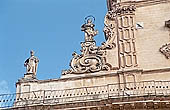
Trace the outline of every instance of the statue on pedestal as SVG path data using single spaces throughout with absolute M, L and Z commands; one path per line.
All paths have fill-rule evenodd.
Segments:
M 34 52 L 32 49 L 30 52 L 31 57 L 30 55 L 30 58 L 29 58 L 25 61 L 24 66 L 26 67 L 26 71 L 28 75 L 29 73 L 34 75 L 35 77 L 36 75 L 37 70 L 39 59 L 38 58 L 34 56 Z
M 81 42 L 81 54 L 77 54 L 76 52 L 73 53 L 73 57 L 70 63 L 70 66 L 71 68 L 67 70 L 63 70 L 62 75 L 71 74 L 75 74 L 92 73 L 97 72 L 105 70 L 109 70 L 110 69 L 108 65 L 106 64 L 105 53 L 106 55 L 105 50 L 101 50 L 101 48 L 96 46 L 96 43 L 93 37 L 97 35 L 98 33 L 98 31 L 94 29 L 95 25 L 92 23 L 96 20 L 95 19 L 93 16 L 89 16 L 85 18 L 85 22 L 81 27 L 81 32 L 82 30 L 85 34 L 85 41 L 83 42 Z
M 81 26 L 81 31 L 84 31 L 85 33 L 85 42 L 90 41 L 94 41 L 93 37 L 97 35 L 98 34 L 98 30 L 96 30 L 94 29 L 95 25 L 93 24 L 93 20 L 90 18 L 88 18 L 93 16 L 89 16 L 84 19 L 86 20 L 87 18 L 87 21 L 84 22 L 86 23 Z M 94 17 L 93 18 L 95 21 Z

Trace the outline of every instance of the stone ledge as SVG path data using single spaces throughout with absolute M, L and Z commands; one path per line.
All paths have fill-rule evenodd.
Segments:
M 46 104 L 40 105 L 35 105 L 22 107 L 10 108 L 13 110 L 26 110 L 24 109 L 31 110 L 38 110 L 36 109 L 46 110 L 47 108 L 55 110 L 65 109 L 70 110 L 83 110 L 81 109 L 88 110 L 95 110 L 102 109 L 106 110 L 113 109 L 119 109 L 126 110 L 127 108 L 132 110 L 139 109 L 153 109 L 157 110 L 165 108 L 168 109 L 170 109 L 170 96 L 164 97 L 165 96 L 160 97 L 154 96 L 149 96 L 145 97 L 138 97 L 124 98 L 110 99 L 94 101 L 84 102 L 71 103 L 63 104 L 52 104 L 54 105 L 49 104 L 45 105 Z

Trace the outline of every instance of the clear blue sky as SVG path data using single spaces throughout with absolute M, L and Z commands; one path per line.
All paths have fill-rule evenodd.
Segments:
M 84 18 L 89 15 L 93 15 L 96 19 L 95 23 L 96 27 L 99 31 L 99 35 L 96 36 L 95 39 L 97 41 L 97 45 L 100 45 L 104 40 L 103 28 L 104 26 L 104 17 L 106 13 L 107 9 L 106 4 L 106 0 L 0 0 L 0 51 L 1 49 L 0 58 L 0 94 L 5 93 L 11 93 L 15 92 L 15 84 L 18 79 L 24 76 L 25 71 L 24 62 L 30 55 L 29 52 L 30 50 L 34 50 L 36 55 L 40 60 L 37 74 L 37 78 L 41 80 L 45 79 L 49 79 L 58 78 L 61 76 L 61 70 L 69 68 L 69 63 L 72 57 L 72 52 L 75 51 L 80 53 L 80 42 L 84 40 L 84 33 L 79 29 L 84 22 Z

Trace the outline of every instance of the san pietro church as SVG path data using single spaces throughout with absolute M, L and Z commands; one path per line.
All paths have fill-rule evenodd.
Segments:
M 103 36 L 106 40 L 100 46 L 96 46 L 95 36 L 99 33 L 95 26 L 95 22 L 96 18 L 92 16 L 86 16 L 84 25 L 83 23 L 80 30 L 84 33 L 84 40 L 80 44 L 81 48 L 80 52 L 73 52 L 70 62 L 70 68 L 63 69 L 61 78 L 57 79 L 43 80 L 37 80 L 36 75 L 39 63 L 39 59 L 34 51 L 30 51 L 30 57 L 25 61 L 24 65 L 26 69 L 26 73 L 20 78 L 16 84 L 16 94 L 6 95 L 0 95 L 0 109 L 5 110 L 170 110 L 170 0 L 106 0 L 108 10 L 105 15 L 103 32 L 105 36 Z

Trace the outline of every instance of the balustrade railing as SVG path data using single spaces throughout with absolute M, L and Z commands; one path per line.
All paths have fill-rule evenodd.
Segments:
M 122 84 L 124 83 L 118 84 L 111 84 L 100 86 L 86 87 L 70 89 L 60 90 L 44 90 L 28 92 L 23 93 L 9 94 L 4 94 L 0 95 L 0 108 L 19 107 L 30 105 L 49 104 L 58 104 L 69 103 L 79 101 L 86 101 L 97 100 L 113 98 L 127 97 L 144 96 L 150 96 L 152 95 L 157 96 L 162 95 L 166 96 L 170 95 L 170 81 L 148 81 L 144 82 L 134 83 L 135 82 L 130 83 Z

